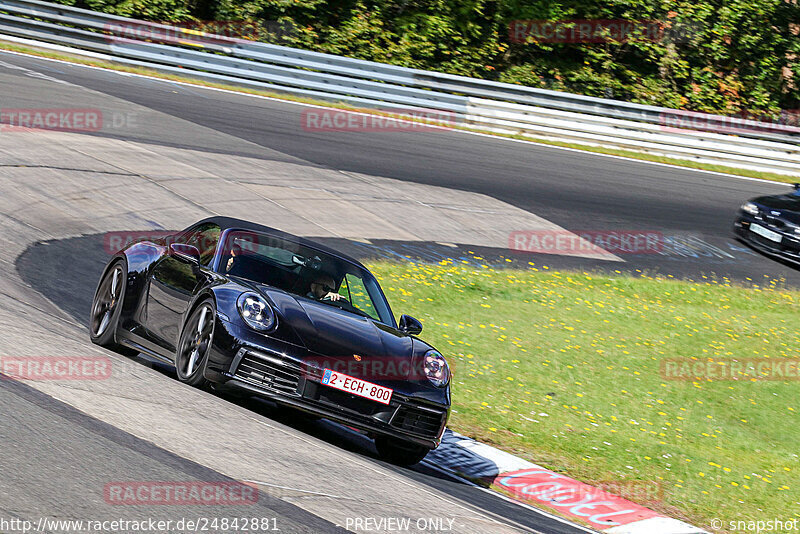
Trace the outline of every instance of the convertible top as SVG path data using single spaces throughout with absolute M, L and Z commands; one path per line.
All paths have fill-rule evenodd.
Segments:
M 219 226 L 223 232 L 230 229 L 257 232 L 288 240 L 298 244 L 312 248 L 343 260 L 347 261 L 367 270 L 363 264 L 354 258 L 320 243 L 273 228 L 263 225 L 243 220 L 230 217 L 214 216 L 202 220 L 192 225 L 207 223 L 213 223 Z

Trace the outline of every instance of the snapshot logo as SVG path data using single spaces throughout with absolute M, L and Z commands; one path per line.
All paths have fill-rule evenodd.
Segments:
M 375 114 L 328 108 L 307 108 L 301 114 L 301 123 L 303 130 L 311 132 L 386 132 L 432 130 L 443 128 L 453 128 L 458 122 L 455 114 L 447 111 L 431 109 L 384 109 L 376 110 L 381 114 Z
M 763 520 L 723 520 L 719 518 L 713 518 L 710 522 L 710 526 L 715 530 L 721 530 L 727 527 L 728 531 L 749 532 L 753 532 L 757 534 L 763 533 L 792 532 L 796 532 L 800 531 L 800 521 L 796 518 L 787 519 L 775 518 Z
M 3 356 L 0 359 L 0 378 L 16 380 L 47 381 L 90 380 L 103 380 L 111 377 L 111 360 L 104 356 L 88 356 L 72 357 L 56 356 L 50 357 L 40 356 L 36 357 L 24 356 L 15 357 Z
M 509 235 L 509 248 L 514 251 L 543 254 L 572 255 L 601 254 L 606 252 L 616 254 L 658 254 L 662 252 L 664 244 L 664 236 L 661 232 L 644 230 L 608 230 L 604 231 L 594 230 L 567 230 L 558 229 L 548 230 L 513 231 Z
M 663 359 L 660 363 L 660 373 L 663 379 L 678 381 L 795 381 L 800 380 L 800 359 L 788 358 L 772 358 L 768 359 L 760 358 L 730 359 L 720 360 L 684 357 Z
M 728 116 L 721 116 L 689 111 L 677 110 L 664 111 L 659 114 L 659 123 L 662 130 L 673 133 L 679 133 L 688 130 L 702 131 L 724 134 L 766 133 L 789 134 L 795 134 L 800 133 L 800 110 L 796 109 L 781 110 L 778 116 L 769 116 L 762 113 L 753 113 L 744 111 Z
M 591 20 L 579 19 L 551 20 L 514 20 L 509 23 L 509 40 L 513 43 L 537 42 L 544 43 L 587 43 L 626 42 L 632 40 L 655 42 L 664 40 L 681 41 L 687 38 L 692 29 L 692 25 L 688 24 L 665 23 L 661 21 L 653 20 L 597 19 Z
M 215 506 L 226 505 L 233 506 L 252 505 L 258 502 L 259 494 L 258 489 L 251 485 L 239 482 L 165 481 L 124 481 L 107 483 L 104 487 L 104 499 L 107 504 L 114 505 L 204 505 Z

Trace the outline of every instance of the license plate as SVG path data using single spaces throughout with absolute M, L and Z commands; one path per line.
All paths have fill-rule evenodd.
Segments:
M 774 242 L 780 243 L 783 237 L 779 233 L 772 231 L 757 224 L 750 224 L 750 231 L 762 236 L 765 238 Z
M 378 385 L 325 368 L 321 383 L 330 387 L 385 404 L 389 404 L 393 391 L 392 389 Z

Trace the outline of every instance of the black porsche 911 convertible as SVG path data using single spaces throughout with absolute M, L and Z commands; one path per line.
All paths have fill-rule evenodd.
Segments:
M 800 265 L 800 184 L 795 184 L 792 192 L 780 195 L 758 197 L 746 202 L 740 207 L 738 215 L 734 222 L 734 233 L 741 240 L 755 249 L 764 253 Z
M 164 239 L 135 242 L 117 253 L 105 268 L 94 296 L 90 320 L 91 341 L 104 347 L 141 352 L 174 365 L 178 379 L 193 386 L 212 384 L 221 389 L 232 388 L 358 428 L 375 438 L 376 450 L 389 461 L 410 466 L 439 445 L 450 410 L 450 370 L 444 356 L 417 337 L 423 325 L 405 314 L 397 322 L 375 277 L 359 262 L 322 245 L 274 229 L 236 219 L 212 217 Z

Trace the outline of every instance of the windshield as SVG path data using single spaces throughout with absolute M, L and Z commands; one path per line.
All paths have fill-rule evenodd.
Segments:
M 235 231 L 229 233 L 226 239 L 219 267 L 220 272 L 277 288 L 300 297 L 313 300 L 382 322 L 393 326 L 391 311 L 374 277 L 365 269 L 316 249 L 274 236 L 246 231 Z

